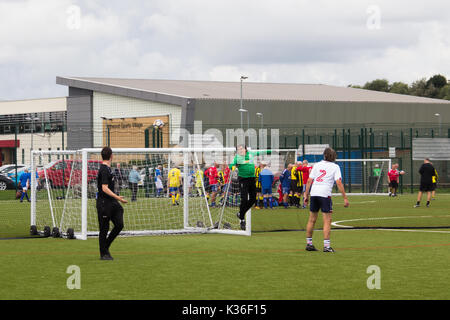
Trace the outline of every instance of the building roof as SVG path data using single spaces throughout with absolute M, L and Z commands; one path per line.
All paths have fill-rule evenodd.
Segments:
M 55 98 L 31 99 L 24 100 L 0 101 L 0 115 L 26 114 L 31 113 L 54 112 L 63 111 L 67 111 L 67 106 L 66 97 L 59 97 Z
M 353 88 L 319 84 L 275 83 L 251 82 L 244 81 L 243 86 L 243 100 L 316 101 L 353 102 L 378 102 L 401 103 L 448 104 L 450 101 L 382 92 Z M 201 99 L 240 100 L 240 82 L 199 81 L 185 80 L 163 80 L 141 79 L 106 78 L 72 77 L 57 77 L 58 84 L 96 91 L 108 88 L 109 94 L 113 88 L 121 89 L 117 94 L 122 95 L 128 90 L 192 99 Z

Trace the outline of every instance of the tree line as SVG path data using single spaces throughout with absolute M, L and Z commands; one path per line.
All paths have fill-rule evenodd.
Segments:
M 348 87 L 393 93 L 410 95 L 440 99 L 450 100 L 450 84 L 444 75 L 437 74 L 428 79 L 424 78 L 418 80 L 409 85 L 407 83 L 397 82 L 389 83 L 388 79 L 377 79 L 367 83 L 363 86 L 355 85 L 349 85 Z

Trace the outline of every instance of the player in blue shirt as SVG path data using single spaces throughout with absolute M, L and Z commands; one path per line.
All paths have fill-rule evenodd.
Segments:
M 23 198 L 26 197 L 28 202 L 30 202 L 30 200 L 28 196 L 27 191 L 31 183 L 31 175 L 28 170 L 29 169 L 25 168 L 23 173 L 21 174 L 19 179 L 20 183 L 20 187 L 22 188 L 22 194 L 20 200 L 20 202 L 23 202 Z
M 156 195 L 158 197 L 160 197 L 163 190 L 162 175 L 162 166 L 160 165 L 159 164 L 155 171 L 155 177 Z
M 267 167 L 265 163 L 262 163 L 262 169 L 259 175 L 259 182 L 261 183 L 261 187 L 263 196 L 263 200 L 264 208 L 266 208 L 267 210 L 268 204 L 272 210 L 272 187 L 274 179 L 274 176 L 271 170 Z
M 290 163 L 287 168 L 283 170 L 282 174 L 280 176 L 280 180 L 282 188 L 283 200 L 283 204 L 286 209 L 288 208 L 288 197 L 290 193 L 291 177 L 291 172 L 292 166 Z

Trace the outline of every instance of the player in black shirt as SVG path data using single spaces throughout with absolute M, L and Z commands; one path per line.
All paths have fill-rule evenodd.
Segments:
M 427 192 L 427 202 L 426 206 L 429 207 L 431 198 L 431 193 L 433 189 L 433 177 L 435 173 L 435 169 L 428 158 L 424 159 L 424 164 L 420 167 L 419 172 L 421 176 L 419 193 L 418 194 L 417 202 L 415 206 L 413 207 L 419 207 L 423 192 Z
M 99 238 L 100 256 L 101 260 L 113 260 L 109 252 L 109 248 L 114 240 L 123 228 L 123 209 L 119 202 L 126 203 L 128 202 L 121 196 L 116 195 L 112 190 L 114 190 L 115 178 L 111 168 L 112 154 L 112 150 L 108 147 L 104 147 L 101 153 L 103 161 L 98 172 L 97 180 L 98 182 L 97 209 L 99 225 Z M 113 221 L 114 227 L 108 236 L 110 221 Z

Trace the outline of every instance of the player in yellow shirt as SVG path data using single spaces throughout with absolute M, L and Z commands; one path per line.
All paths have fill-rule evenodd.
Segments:
M 437 186 L 438 174 L 436 169 L 434 169 L 434 175 L 432 177 L 432 194 L 431 196 L 432 200 L 435 200 L 436 190 Z
M 181 173 L 180 168 L 176 167 L 172 169 L 171 169 L 168 174 L 169 186 L 169 194 L 172 199 L 172 204 L 175 205 L 179 205 L 178 201 L 180 196 L 179 189 L 181 185 Z
M 259 165 L 255 167 L 255 171 L 256 195 L 256 202 L 255 209 L 260 209 L 262 206 L 263 197 L 262 194 L 261 184 L 259 180 L 259 176 L 261 172 L 262 169 L 261 168 L 262 166 L 260 162 Z
M 301 168 L 301 163 L 296 163 L 298 164 L 294 164 L 291 170 L 291 194 L 292 204 L 299 208 L 300 206 L 301 193 L 303 184 L 301 171 L 297 170 L 297 168 Z
M 198 194 L 201 196 L 203 195 L 203 190 L 202 185 L 204 177 L 203 171 L 200 169 L 198 169 L 195 173 L 195 185 L 197 189 Z

